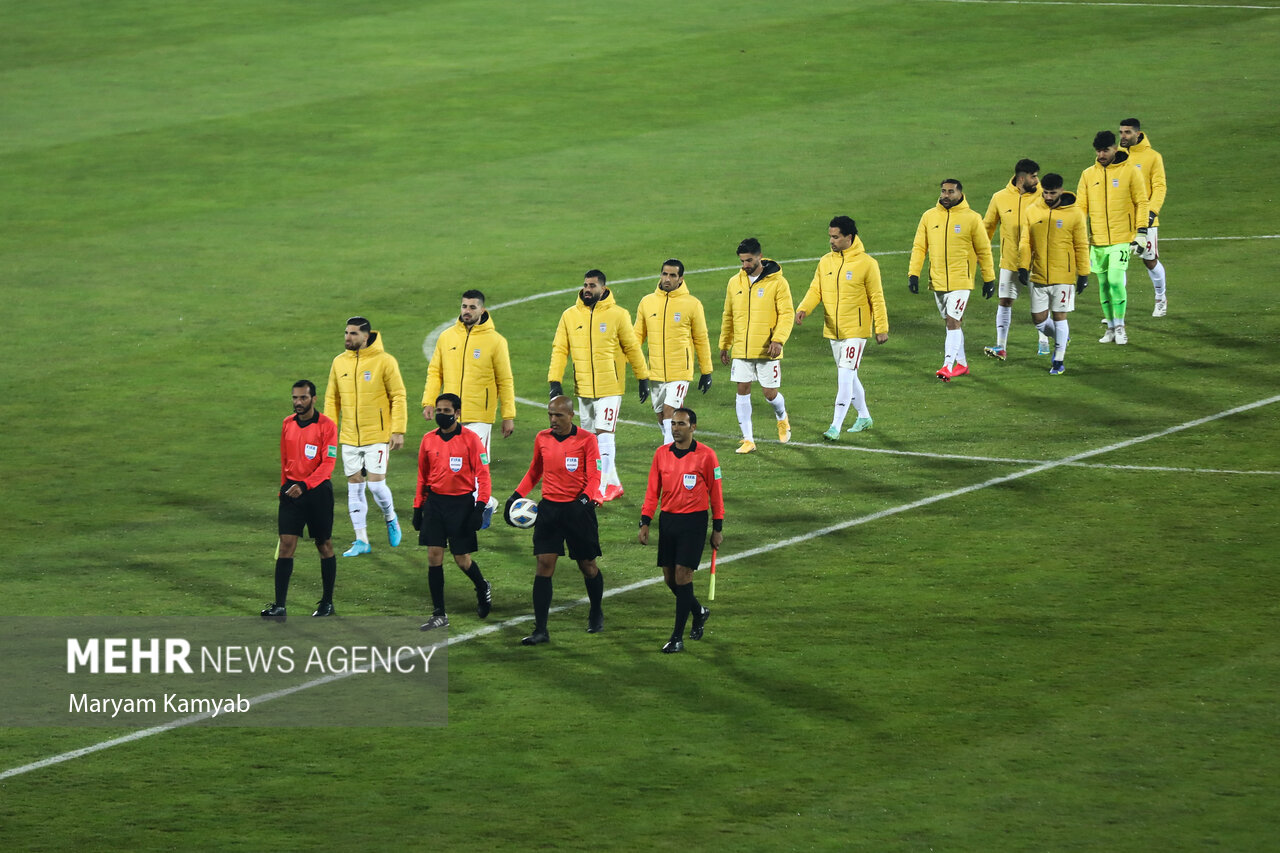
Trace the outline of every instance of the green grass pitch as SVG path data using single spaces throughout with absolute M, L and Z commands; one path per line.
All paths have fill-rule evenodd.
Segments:
M 757 235 L 802 297 L 833 214 L 850 213 L 884 272 L 892 337 L 862 364 L 875 429 L 823 444 L 836 382 L 816 317 L 793 335 L 783 367 L 795 443 L 739 458 L 728 371 L 691 402 L 724 467 L 729 520 L 708 636 L 679 656 L 659 655 L 674 608 L 661 583 L 608 598 L 606 632 L 588 637 L 583 606 L 553 615 L 549 647 L 521 648 L 533 571 L 527 535 L 500 525 L 480 540 L 501 629 L 450 648 L 449 725 L 437 728 L 179 729 L 25 772 L 8 772 L 125 733 L 110 729 L 0 729 L 0 849 L 863 850 L 1277 850 L 1277 604 L 1280 319 L 1276 310 L 1277 65 L 1280 4 L 858 2 L 841 6 L 777 2 L 304 2 L 61 0 L 0 6 L 0 275 L 6 304 L 4 612 L 62 624 L 84 614 L 223 616 L 250 619 L 270 597 L 278 427 L 293 379 L 324 381 L 347 315 L 372 316 L 410 386 L 410 448 L 427 427 L 415 410 L 425 376 L 424 340 L 473 286 L 490 296 L 496 326 L 511 342 L 521 404 L 515 436 L 495 443 L 494 492 L 507 495 L 529 463 L 555 320 L 573 296 L 529 297 L 578 286 L 587 267 L 603 267 L 629 311 L 654 286 L 662 259 L 680 257 L 715 333 L 739 239 Z M 975 299 L 964 323 L 973 377 L 938 384 L 943 332 L 931 299 L 906 292 L 906 249 L 942 178 L 959 177 L 980 213 L 1021 156 L 1074 180 L 1091 161 L 1093 133 L 1138 114 L 1170 171 L 1160 239 L 1169 278 L 1169 317 L 1151 319 L 1151 284 L 1137 263 L 1130 268 L 1130 345 L 1099 345 L 1095 285 L 1078 302 L 1065 376 L 1050 378 L 1019 301 L 1006 365 L 981 358 L 994 333 L 994 303 Z M 618 448 L 626 497 L 600 511 L 608 588 L 652 580 L 654 552 L 633 542 L 656 427 L 630 383 Z M 424 552 L 380 540 L 373 511 L 374 554 L 339 564 L 339 617 L 420 622 L 427 598 Z M 446 569 L 454 635 L 477 629 L 465 579 Z M 300 614 L 319 585 L 314 558 L 301 549 L 290 602 Z M 407 519 L 414 479 L 408 451 L 393 459 L 390 482 Z M 560 564 L 556 605 L 584 595 L 576 570 Z M 772 420 L 756 395 L 756 435 L 769 439 Z M 350 534 L 340 482 L 335 545 Z

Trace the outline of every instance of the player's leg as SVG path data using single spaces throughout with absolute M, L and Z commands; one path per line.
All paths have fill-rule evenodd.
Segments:
M 343 444 L 341 448 L 344 472 L 348 482 L 348 511 L 354 530 L 355 541 L 349 550 L 344 552 L 343 556 L 356 556 L 371 552 L 366 526 L 368 507 L 367 502 L 363 448 Z
M 299 537 L 303 531 L 304 519 L 296 500 L 283 495 L 279 497 L 278 519 L 278 547 L 274 568 L 274 600 L 259 613 L 264 620 L 286 622 L 286 603 L 289 585 L 294 565 L 294 557 Z
M 939 294 L 946 328 L 944 355 L 944 370 L 950 375 L 942 378 L 951 378 L 968 373 L 962 322 L 970 291 L 961 290 Z
M 481 438 L 485 454 L 491 453 L 490 443 L 493 427 L 492 423 L 472 422 L 470 423 L 464 423 L 462 426 L 474 433 Z
M 481 571 L 478 562 L 471 556 L 478 548 L 478 536 L 470 517 L 475 510 L 473 501 L 460 532 L 450 538 L 450 548 L 456 565 L 472 582 L 477 601 L 477 616 L 484 619 L 491 610 L 491 586 Z
M 320 558 L 320 569 L 322 584 L 322 596 L 313 613 L 312 617 L 325 617 L 334 615 L 333 597 L 336 580 L 337 563 L 331 540 L 334 517 L 333 512 L 334 502 L 331 483 L 326 481 L 303 495 L 307 517 L 307 528 L 316 545 Z
M 1154 300 L 1153 317 L 1164 317 L 1167 312 L 1167 285 L 1165 269 L 1159 257 L 1158 242 L 1158 227 L 1149 227 L 1148 234 L 1149 245 L 1142 256 L 1143 261 L 1153 286 Z
M 389 459 L 389 444 L 383 443 L 370 446 L 365 455 L 366 478 L 369 490 L 384 516 L 388 534 L 388 540 L 391 547 L 396 547 L 401 543 L 402 533 L 395 511 L 392 493 L 386 481 L 386 476 Z
M 602 463 L 601 484 L 601 496 L 604 501 L 611 501 L 622 496 L 624 492 L 616 467 L 616 429 L 620 409 L 621 395 L 614 395 L 593 400 L 593 421 Z
M 604 580 L 596 560 L 602 553 L 600 548 L 597 516 L 594 505 L 574 503 L 569 505 L 566 516 L 570 522 L 565 537 L 569 557 L 576 561 L 582 574 L 590 603 L 587 633 L 599 633 L 603 628 L 604 621 L 602 607 Z
M 1069 338 L 1069 323 L 1067 315 L 1074 311 L 1075 295 L 1075 287 L 1072 283 L 1052 286 L 1050 293 L 1050 308 L 1054 325 L 1054 349 L 1053 360 L 1059 367 L 1059 373 L 1063 372 L 1062 367 Z
M 553 595 L 553 577 L 558 557 L 564 554 L 564 532 L 561 515 L 565 504 L 544 500 L 539 501 L 533 536 L 533 547 L 536 563 L 532 594 L 534 617 L 534 631 L 520 641 L 525 645 L 536 645 L 550 641 L 547 626 L 548 615 Z
M 676 565 L 674 575 L 676 594 L 676 607 L 675 624 L 670 638 L 662 648 L 663 653 L 678 653 L 684 650 L 684 632 L 689 616 L 693 612 L 695 599 L 693 592 L 693 570 L 689 567 L 681 565 Z
M 853 398 L 853 372 L 847 368 L 842 366 L 842 357 L 847 342 L 843 340 L 831 340 L 831 346 L 836 368 L 837 388 L 833 411 L 833 419 L 827 431 L 823 433 L 823 437 L 833 441 L 837 440 Z
M 755 372 L 749 360 L 733 358 L 731 362 L 731 370 L 730 381 L 736 383 L 735 411 L 742 438 L 736 453 L 748 453 L 755 450 L 752 417 L 751 386 L 755 379 Z
M 781 375 L 780 360 L 768 360 L 756 363 L 756 370 L 757 380 L 761 386 L 763 395 L 772 408 L 776 418 L 778 435 L 780 443 L 786 443 L 790 441 L 791 431 L 784 398 L 780 391 Z
M 1130 254 L 1129 246 L 1124 244 L 1109 247 L 1107 265 L 1112 293 L 1110 298 L 1114 323 L 1114 331 L 1115 343 L 1122 345 L 1127 344 L 1127 332 L 1125 326 L 1125 320 L 1127 304 L 1127 270 Z

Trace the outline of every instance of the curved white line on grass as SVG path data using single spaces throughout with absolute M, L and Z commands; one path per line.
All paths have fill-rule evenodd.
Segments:
M 936 2 L 943 2 L 975 4 L 1027 5 L 1042 6 L 1060 6 L 1131 7 L 1169 9 L 1187 8 L 1196 9 L 1230 9 L 1280 11 L 1280 7 L 1256 5 L 1232 5 L 1142 2 L 1094 2 L 1090 0 L 936 0 Z
M 1089 458 L 1129 447 L 1280 401 L 1280 394 L 1161 430 L 1053 461 L 1041 463 L 1030 468 L 835 524 L 804 534 L 718 558 L 718 564 L 723 565 L 800 544 L 830 534 L 984 489 L 1076 463 Z M 196 723 L 213 715 L 199 714 L 63 753 L 0 772 L 0 781 Z M 250 702 L 265 702 L 356 674 L 350 672 L 328 675 L 288 688 L 254 697 Z M 503 629 L 531 621 L 533 615 L 523 615 L 448 639 L 450 646 L 495 633 Z M 663 581 L 662 576 L 655 576 L 604 591 L 606 597 L 620 595 Z M 586 597 L 554 608 L 549 612 L 558 613 L 588 604 Z

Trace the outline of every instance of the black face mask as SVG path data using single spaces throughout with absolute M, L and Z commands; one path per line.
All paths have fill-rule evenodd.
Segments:
M 435 421 L 440 428 L 447 430 L 453 426 L 457 419 L 456 415 L 437 412 L 434 416 Z

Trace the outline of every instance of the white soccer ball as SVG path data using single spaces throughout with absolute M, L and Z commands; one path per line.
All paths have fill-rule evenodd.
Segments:
M 538 510 L 537 503 L 527 498 L 519 498 L 512 505 L 510 516 L 512 523 L 519 528 L 531 528 L 535 522 Z

